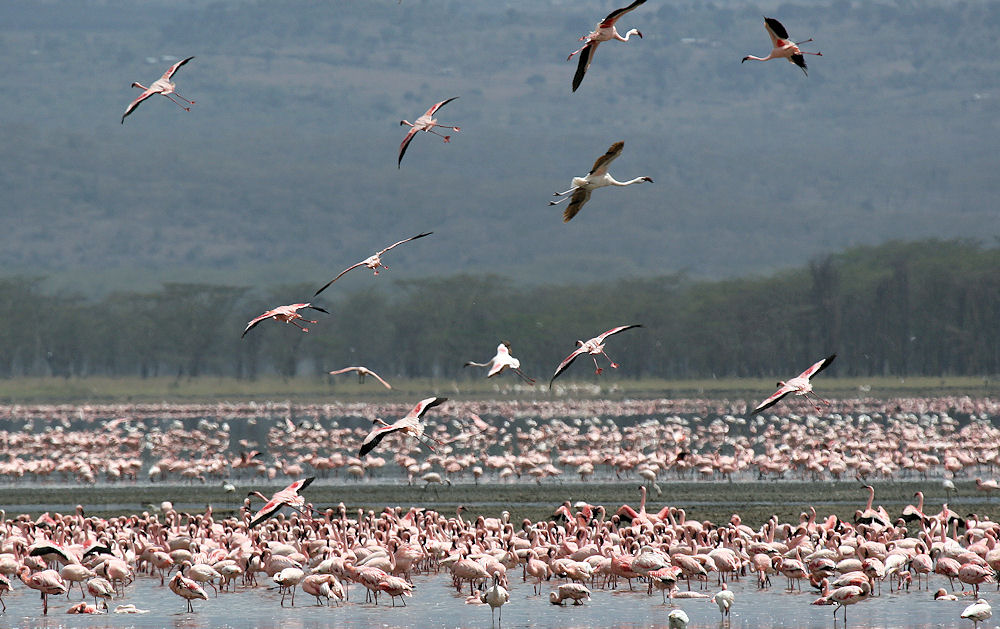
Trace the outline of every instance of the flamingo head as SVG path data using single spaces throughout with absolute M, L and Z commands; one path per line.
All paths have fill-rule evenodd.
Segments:
M 408 125 L 409 126 L 413 126 L 413 125 L 404 119 L 399 122 L 400 126 Z
M 581 340 L 577 340 L 576 343 L 577 347 L 582 347 L 584 344 L 585 343 Z
M 629 30 L 626 34 L 626 38 L 633 34 L 637 35 L 639 38 L 643 38 L 642 34 L 638 29 L 634 28 Z
M 744 56 L 746 57 L 742 58 L 741 63 L 742 63 L 749 59 L 751 57 L 747 56 Z
M 654 182 L 652 178 L 647 176 L 641 177 L 642 181 L 653 183 Z

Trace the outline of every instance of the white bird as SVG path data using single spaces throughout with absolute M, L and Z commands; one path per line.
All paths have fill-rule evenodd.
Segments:
M 453 97 L 443 101 L 439 102 L 433 105 L 421 116 L 416 121 L 412 123 L 404 119 L 400 121 L 400 125 L 409 125 L 411 128 L 400 145 L 398 157 L 398 167 L 401 167 L 401 161 L 411 141 L 418 131 L 423 131 L 432 133 L 440 136 L 446 144 L 450 141 L 450 135 L 443 135 L 433 130 L 436 127 L 447 128 L 459 133 L 461 129 L 457 126 L 452 126 L 440 125 L 433 116 L 439 109 L 448 103 L 459 97 Z
M 800 396 L 807 396 L 811 393 L 816 399 L 828 405 L 831 403 L 813 393 L 811 382 L 812 378 L 831 364 L 836 357 L 835 353 L 814 364 L 797 376 L 784 382 L 777 382 L 778 390 L 755 407 L 751 414 L 756 414 L 775 404 L 790 393 Z M 821 407 L 816 406 L 817 411 Z
M 372 376 L 388 389 L 392 389 L 391 385 L 373 371 L 363 366 L 352 366 L 328 372 L 331 375 L 337 375 L 353 371 L 357 372 L 358 376 L 359 384 L 363 384 L 366 376 Z
M 667 615 L 668 625 L 669 629 L 684 629 L 688 626 L 689 618 L 687 614 L 681 609 L 674 609 Z
M 607 186 L 627 186 L 644 182 L 654 182 L 650 177 L 642 176 L 623 182 L 617 181 L 607 172 L 610 163 L 620 155 L 624 146 L 624 142 L 620 141 L 613 144 L 606 153 L 596 160 L 590 172 L 584 177 L 574 177 L 571 181 L 571 188 L 563 192 L 557 192 L 552 195 L 563 198 L 556 201 L 549 201 L 550 206 L 559 204 L 569 199 L 569 205 L 564 209 L 563 216 L 564 223 L 570 221 L 580 210 L 589 199 L 594 189 Z
M 378 276 L 380 267 L 387 269 L 390 268 L 382 263 L 381 256 L 398 245 L 427 236 L 434 232 L 425 232 L 396 242 L 381 250 L 364 260 L 348 267 L 318 290 L 314 293 L 314 297 L 319 294 L 337 280 L 348 272 L 361 266 L 366 266 L 374 271 L 374 275 Z
M 578 356 L 589 353 L 595 357 L 593 358 L 595 365 L 597 374 L 601 374 L 604 370 L 597 364 L 596 355 L 603 354 L 608 359 L 612 368 L 617 368 L 619 365 L 611 360 L 605 352 L 604 347 L 605 340 L 612 335 L 616 334 L 631 328 L 642 327 L 641 324 L 633 324 L 613 328 L 585 342 L 577 339 L 577 349 L 561 362 L 550 380 L 550 389 L 553 382 L 561 373 L 567 369 Z
M 526 382 L 534 384 L 534 380 L 526 376 L 520 369 L 520 362 L 510 354 L 510 343 L 506 341 L 502 341 L 497 347 L 497 354 L 487 363 L 466 362 L 463 366 L 489 367 L 488 378 L 492 377 L 502 372 L 508 368 Z
M 992 610 L 990 604 L 984 599 L 980 598 L 974 603 L 965 608 L 960 618 L 972 620 L 975 628 L 978 628 L 978 623 L 984 621 L 992 616 Z
M 567 61 L 580 52 L 581 56 L 578 61 L 578 66 L 572 82 L 572 91 L 576 91 L 585 76 L 599 44 L 604 41 L 615 40 L 627 42 L 633 33 L 642 39 L 642 33 L 637 29 L 630 29 L 623 38 L 616 29 L 615 24 L 620 17 L 644 3 L 647 0 L 636 0 L 626 7 L 617 9 L 608 14 L 596 27 L 594 31 L 580 38 L 580 42 L 586 40 L 584 46 L 570 54 Z
M 290 592 L 291 596 L 291 605 L 294 606 L 294 595 L 298 585 L 305 577 L 304 571 L 298 568 L 292 567 L 282 569 L 271 578 L 279 587 L 282 593 L 281 605 L 283 606 L 286 595 Z
M 392 424 L 388 424 L 379 418 L 375 421 L 381 425 L 370 432 L 363 441 L 359 453 L 359 457 L 363 457 L 377 446 L 384 437 L 395 432 L 401 431 L 423 441 L 424 435 L 424 425 L 420 420 L 429 409 L 444 403 L 449 398 L 439 397 L 431 397 L 421 401 L 405 416 Z M 432 445 L 424 443 L 433 451 Z
M 804 58 L 804 54 L 822 56 L 822 52 L 802 52 L 797 45 L 813 41 L 812 38 L 798 42 L 791 42 L 784 26 L 777 19 L 764 17 L 765 27 L 771 39 L 773 48 L 767 57 L 762 58 L 751 55 L 746 56 L 740 61 L 753 60 L 765 61 L 773 59 L 784 58 L 800 67 L 807 76 L 807 65 Z
M 729 617 L 731 608 L 735 600 L 735 596 L 733 592 L 728 589 L 727 584 L 723 583 L 722 585 L 722 589 L 712 597 L 711 602 L 715 602 L 718 606 L 721 614 L 723 618 Z
M 550 603 L 555 604 L 562 605 L 563 601 L 567 599 L 573 600 L 573 605 L 580 605 L 583 601 L 591 598 L 591 592 L 587 587 L 579 583 L 569 583 L 559 585 L 556 591 L 550 592 Z
M 154 94 L 159 93 L 166 97 L 186 111 L 190 111 L 190 107 L 186 107 L 172 98 L 169 94 L 173 94 L 190 104 L 194 104 L 194 102 L 185 98 L 175 91 L 175 84 L 170 80 L 180 67 L 184 65 L 195 57 L 191 56 L 176 63 L 172 66 L 157 80 L 151 84 L 148 88 L 137 82 L 132 83 L 133 88 L 137 87 L 144 90 L 142 94 L 129 104 L 122 117 L 121 122 L 123 124 L 126 117 L 130 115 L 142 102 Z
M 493 573 L 494 583 L 492 587 L 480 594 L 480 600 L 484 603 L 488 604 L 491 608 L 491 614 L 496 612 L 500 608 L 499 617 L 502 623 L 502 606 L 509 601 L 509 594 L 506 588 L 500 585 L 500 577 L 499 573 Z

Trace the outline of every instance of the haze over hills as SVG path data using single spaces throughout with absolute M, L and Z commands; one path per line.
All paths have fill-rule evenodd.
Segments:
M 396 249 L 389 264 L 411 277 L 493 272 L 524 282 L 570 282 L 686 272 L 695 277 L 726 277 L 798 265 L 823 253 L 894 239 L 970 236 L 990 241 L 1000 233 L 996 197 L 1000 4 L 987 2 L 672 3 L 650 0 L 619 25 L 641 28 L 644 39 L 602 44 L 578 93 L 569 92 L 575 63 L 565 57 L 615 3 L 538 1 L 188 2 L 143 2 L 6 3 L 0 7 L 0 49 L 7 61 L 2 82 L 0 260 L 4 272 L 49 275 L 52 290 L 70 287 L 99 293 L 157 282 L 202 280 L 242 285 L 299 282 L 322 284 L 339 270 L 393 241 L 427 230 L 435 236 Z M 626 148 L 610 171 L 621 179 L 647 174 L 657 183 L 598 192 L 570 225 L 546 202 L 618 139 Z M 768 54 L 762 14 L 780 18 L 795 39 L 812 38 L 809 77 L 785 61 L 739 64 L 744 54 Z M 197 56 L 175 76 L 179 92 L 198 102 L 188 114 L 156 95 L 120 125 L 121 112 L 138 93 L 129 83 L 154 81 L 177 58 Z M 448 146 L 426 133 L 416 137 L 399 170 L 395 153 L 406 130 L 397 125 L 451 95 L 461 97 L 439 112 L 440 122 L 462 126 Z

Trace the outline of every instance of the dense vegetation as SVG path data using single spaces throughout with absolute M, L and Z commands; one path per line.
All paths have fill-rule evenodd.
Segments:
M 267 321 L 240 339 L 245 322 L 271 306 L 307 300 L 315 285 L 285 286 L 266 291 L 234 286 L 171 283 L 154 292 L 118 292 L 96 300 L 42 292 L 42 278 L 13 278 L 0 282 L 0 376 L 73 376 L 111 375 L 192 377 L 218 375 L 252 378 L 263 374 L 310 375 L 352 364 L 364 364 L 389 377 L 483 377 L 481 371 L 461 368 L 465 360 L 488 360 L 499 340 L 508 340 L 526 372 L 544 380 L 580 337 L 585 339 L 615 325 L 642 323 L 645 327 L 616 336 L 607 348 L 625 376 L 673 378 L 792 375 L 828 352 L 840 354 L 830 373 L 842 375 L 989 375 L 1000 373 L 1000 249 L 969 242 L 936 240 L 856 249 L 816 260 L 804 267 L 768 276 L 698 282 L 680 275 L 581 285 L 521 286 L 499 276 L 461 275 L 418 281 L 393 281 L 390 274 L 367 279 L 366 288 L 349 292 L 334 285 L 318 302 L 331 311 L 305 334 L 290 326 Z M 593 366 L 585 359 L 567 377 L 587 377 Z

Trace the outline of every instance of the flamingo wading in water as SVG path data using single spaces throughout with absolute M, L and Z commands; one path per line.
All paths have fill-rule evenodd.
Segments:
M 751 414 L 756 414 L 775 404 L 790 393 L 801 396 L 806 396 L 810 394 L 820 402 L 829 405 L 830 403 L 814 393 L 811 383 L 812 378 L 832 363 L 837 354 L 833 354 L 813 364 L 799 375 L 785 382 L 777 381 L 778 390 L 755 407 Z M 820 410 L 820 406 L 815 406 L 816 410 Z
M 318 295 L 338 279 L 350 271 L 361 266 L 366 266 L 374 271 L 374 275 L 378 276 L 380 267 L 387 269 L 389 268 L 381 262 L 381 256 L 390 250 L 397 246 L 413 240 L 425 237 L 434 232 L 425 232 L 397 242 L 379 251 L 363 261 L 354 264 L 347 268 L 314 293 L 314 296 Z
M 606 339 L 611 336 L 631 328 L 642 327 L 641 324 L 633 324 L 613 328 L 585 342 L 580 340 L 577 341 L 577 349 L 561 362 L 550 380 L 550 389 L 555 379 L 572 364 L 572 363 L 578 356 L 589 353 L 593 356 L 597 375 L 601 374 L 604 370 L 597 364 L 596 355 L 603 354 L 608 359 L 612 368 L 617 368 L 619 365 L 612 361 L 604 351 L 604 344 Z
M 401 431 L 423 441 L 424 435 L 424 425 L 420 420 L 429 409 L 444 403 L 449 398 L 439 397 L 431 397 L 421 401 L 405 416 L 392 424 L 388 424 L 380 419 L 375 420 L 381 425 L 370 432 L 363 441 L 359 453 L 359 457 L 363 457 L 377 446 L 386 435 Z M 427 444 L 432 451 L 433 447 Z
M 607 186 L 626 186 L 646 182 L 654 182 L 650 177 L 642 176 L 623 182 L 617 181 L 607 172 L 610 163 L 620 155 L 624 146 L 624 142 L 620 141 L 613 144 L 606 153 L 596 160 L 590 172 L 584 177 L 574 177 L 571 181 L 571 188 L 566 191 L 554 193 L 553 196 L 564 198 L 554 201 L 549 201 L 550 206 L 564 202 L 568 197 L 570 201 L 563 213 L 563 221 L 568 222 L 578 213 L 589 199 L 594 189 Z
M 580 53 L 577 69 L 572 82 L 572 91 L 575 92 L 581 83 L 589 67 L 598 46 L 601 42 L 613 40 L 627 42 L 633 33 L 642 39 L 642 33 L 637 29 L 632 29 L 627 32 L 624 37 L 619 34 L 615 25 L 620 17 L 643 4 L 647 0 L 636 0 L 628 6 L 614 10 L 601 21 L 592 32 L 580 38 L 580 41 L 587 41 L 582 47 L 569 55 L 567 60 Z
M 463 366 L 489 367 L 488 378 L 492 377 L 502 372 L 508 368 L 526 382 L 534 384 L 534 380 L 526 376 L 520 369 L 520 361 L 510 354 L 510 343 L 506 341 L 502 341 L 497 347 L 497 354 L 487 363 L 466 362 Z
M 439 102 L 430 107 L 426 112 L 412 123 L 404 119 L 400 121 L 400 125 L 409 125 L 411 128 L 400 145 L 398 157 L 398 168 L 401 167 L 401 161 L 411 141 L 418 131 L 423 131 L 433 133 L 442 137 L 445 143 L 450 142 L 450 135 L 443 135 L 433 130 L 436 127 L 451 129 L 456 132 L 460 132 L 459 126 L 449 126 L 438 124 L 436 119 L 432 117 L 439 109 L 448 103 L 459 97 L 453 97 L 443 101 Z
M 797 45 L 813 41 L 812 38 L 798 42 L 791 41 L 784 26 L 777 19 L 764 17 L 765 27 L 771 39 L 773 47 L 772 51 L 764 58 L 748 55 L 742 59 L 741 63 L 747 60 L 754 60 L 765 61 L 780 58 L 785 58 L 790 62 L 800 67 L 808 77 L 807 66 L 804 56 L 806 54 L 822 56 L 822 52 L 802 52 Z
M 323 308 L 311 305 L 311 303 L 299 303 L 288 305 L 280 306 L 274 309 L 267 311 L 248 322 L 246 327 L 241 336 L 242 338 L 254 327 L 264 320 L 271 318 L 291 324 L 299 328 L 304 332 L 308 332 L 308 328 L 300 325 L 295 320 L 300 319 L 307 323 L 317 323 L 317 321 L 304 319 L 297 311 L 301 309 L 310 309 L 329 314 L 331 314 Z
M 133 82 L 130 87 L 144 89 L 143 93 L 129 104 L 122 117 L 121 122 L 123 124 L 126 117 L 130 115 L 141 103 L 154 94 L 159 93 L 166 97 L 186 111 L 190 111 L 190 107 L 183 105 L 171 97 L 170 94 L 174 94 L 189 104 L 194 104 L 194 101 L 187 99 L 175 91 L 175 84 L 170 80 L 179 68 L 195 57 L 191 56 L 180 61 L 171 66 L 164 74 L 147 88 L 138 82 Z

